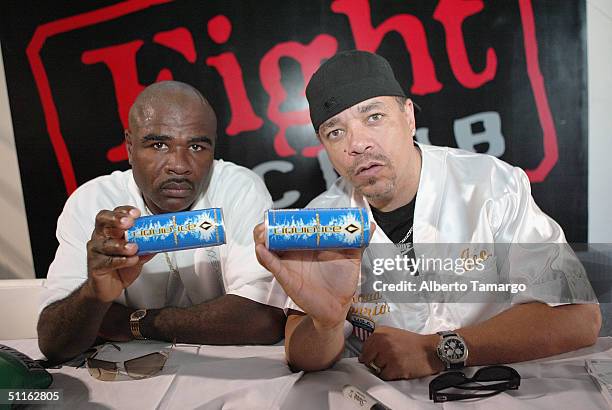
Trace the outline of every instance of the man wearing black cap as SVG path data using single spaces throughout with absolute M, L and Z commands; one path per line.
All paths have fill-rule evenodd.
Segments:
M 290 298 L 285 342 L 288 362 L 296 369 L 319 370 L 332 366 L 342 355 L 345 347 L 384 379 L 415 378 L 465 366 L 523 361 L 556 354 L 593 344 L 597 338 L 601 321 L 599 306 L 594 302 L 595 298 L 582 267 L 567 247 L 562 228 L 538 208 L 530 194 L 530 184 L 524 172 L 493 157 L 449 148 L 415 144 L 415 106 L 399 85 L 388 62 L 378 55 L 361 51 L 349 51 L 337 54 L 320 67 L 309 82 L 306 91 L 313 125 L 335 168 L 341 176 L 334 186 L 311 202 L 308 207 L 366 207 L 375 224 L 370 246 L 363 253 L 358 250 L 287 252 L 277 256 L 264 247 L 264 228 L 258 225 L 254 231 L 258 261 L 273 273 Z M 366 292 L 363 279 L 371 275 L 385 250 L 414 257 L 414 247 L 432 243 L 468 244 L 467 249 L 456 255 L 464 261 L 472 255 L 482 269 L 464 271 L 465 276 L 496 285 L 507 282 L 528 283 L 528 289 L 501 302 L 471 303 L 447 303 L 457 301 L 449 291 L 443 298 L 405 302 L 392 291 Z M 502 252 L 503 243 L 559 244 L 545 254 L 532 252 L 534 247 L 520 247 L 511 254 Z M 428 271 L 422 267 L 410 273 L 425 277 Z

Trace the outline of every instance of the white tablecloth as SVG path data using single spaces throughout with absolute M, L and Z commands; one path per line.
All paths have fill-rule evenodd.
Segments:
M 285 364 L 283 346 L 204 346 L 178 345 L 171 355 L 162 373 L 150 379 L 103 382 L 90 377 L 86 368 L 63 367 L 49 370 L 55 378 L 51 388 L 63 389 L 64 400 L 61 408 L 174 409 L 353 409 L 358 408 L 342 396 L 342 386 L 351 384 L 365 391 L 393 409 L 431 408 L 464 409 L 606 409 L 607 405 L 601 393 L 585 371 L 584 359 L 612 359 L 612 338 L 599 338 L 595 346 L 542 360 L 512 364 L 522 377 L 519 390 L 475 401 L 435 404 L 428 399 L 428 384 L 432 377 L 407 381 L 382 382 L 355 359 L 344 359 L 327 371 L 308 373 L 292 373 Z M 121 353 L 109 348 L 102 352 L 100 358 L 121 361 L 162 348 L 168 345 L 148 341 L 121 344 Z M 42 358 L 35 339 L 0 341 L 35 358 Z M 468 376 L 471 369 L 465 369 Z

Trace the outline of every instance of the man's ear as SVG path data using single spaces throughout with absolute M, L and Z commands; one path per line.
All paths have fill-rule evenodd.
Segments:
M 129 164 L 132 165 L 132 151 L 133 147 L 132 142 L 132 136 L 128 128 L 124 132 L 125 142 L 128 155 Z
M 414 104 L 410 98 L 406 98 L 405 102 L 404 103 L 404 107 L 406 112 L 411 114 L 413 117 L 414 119 Z
M 416 132 L 416 127 L 414 105 L 411 99 L 407 98 L 404 103 L 404 113 L 407 117 L 407 118 L 412 125 L 413 128 Z

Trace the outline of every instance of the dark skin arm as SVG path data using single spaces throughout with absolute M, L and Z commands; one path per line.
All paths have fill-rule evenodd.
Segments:
M 105 303 L 98 300 L 91 292 L 88 286 L 84 284 L 67 297 L 48 306 L 41 313 L 38 324 L 39 347 L 50 363 L 60 363 L 78 355 L 92 346 L 98 334 L 98 330 L 111 303 Z
M 137 257 L 137 245 L 127 243 L 124 238 L 124 232 L 131 227 L 140 213 L 136 208 L 124 206 L 116 208 L 112 211 L 106 210 L 100 211 L 96 216 L 95 227 L 90 240 L 87 244 L 87 264 L 88 276 L 83 285 L 66 298 L 46 307 L 41 313 L 38 324 L 38 334 L 40 350 L 50 362 L 62 362 L 79 354 L 91 346 L 95 340 L 103 320 L 112 303 L 139 275 L 143 265 L 153 256 Z
M 283 338 L 286 317 L 281 309 L 269 306 L 235 295 L 226 295 L 212 301 L 186 308 L 176 308 L 172 307 L 149 310 L 141 325 L 141 331 L 144 336 L 151 339 L 189 343 L 226 345 L 241 344 L 275 344 Z M 41 350 L 51 363 L 59 363 L 76 356 L 91 347 L 98 336 L 105 340 L 126 342 L 133 339 L 129 324 L 129 317 L 135 310 L 116 303 L 103 303 L 88 294 L 86 286 L 82 286 L 68 297 L 47 307 L 41 315 L 38 327 Z M 58 348 L 57 353 L 48 350 L 50 338 L 55 346 L 66 346 L 62 349 Z
M 284 312 L 280 309 L 259 303 L 236 295 L 228 294 L 211 301 L 185 308 L 170 307 L 147 310 L 147 316 L 141 320 L 141 332 L 145 338 L 185 343 L 225 345 L 244 344 L 274 344 L 282 339 L 286 320 Z M 108 340 L 127 341 L 132 339 L 129 323 L 129 316 L 134 310 L 114 302 L 105 317 L 100 330 L 100 336 Z

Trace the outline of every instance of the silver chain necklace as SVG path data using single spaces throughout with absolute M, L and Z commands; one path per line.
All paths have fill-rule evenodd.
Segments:
M 402 256 L 404 256 L 408 254 L 413 248 L 413 246 L 412 242 L 410 242 L 406 243 L 413 231 L 413 226 L 411 226 L 411 227 L 407 233 L 402 240 L 395 244 L 396 248 L 398 249 Z
M 413 226 L 411 226 L 409 230 L 402 240 L 400 240 L 397 244 L 397 245 L 402 244 L 404 244 L 408 239 L 412 233 L 413 231 Z

